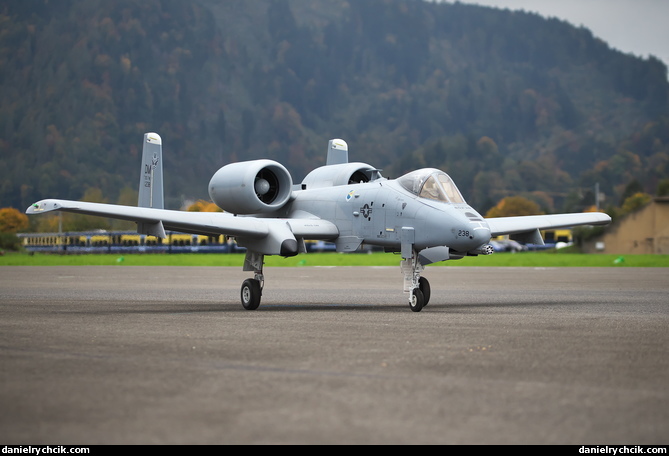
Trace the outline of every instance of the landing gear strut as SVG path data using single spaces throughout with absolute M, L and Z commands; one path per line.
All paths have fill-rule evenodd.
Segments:
M 429 302 L 431 294 L 431 290 L 429 282 L 426 278 L 419 276 L 425 267 L 419 262 L 417 252 L 412 248 L 411 257 L 401 260 L 401 268 L 404 278 L 404 291 L 409 293 L 409 305 L 412 311 L 416 312 L 420 312 Z
M 411 310 L 415 312 L 420 312 L 429 303 L 431 294 L 431 288 L 428 280 L 420 276 L 425 266 L 420 262 L 418 253 L 411 247 L 407 256 L 402 260 L 400 265 L 404 278 L 404 291 L 409 293 L 409 305 Z M 246 310 L 256 310 L 260 304 L 264 282 L 263 268 L 264 262 L 264 255 L 256 252 L 247 251 L 243 269 L 245 271 L 254 271 L 254 277 L 245 280 L 242 284 L 240 296 L 242 305 Z
M 254 278 L 246 279 L 243 283 L 241 289 L 241 300 L 243 307 L 247 310 L 256 310 L 260 304 L 264 282 L 263 268 L 264 260 L 264 255 L 258 253 L 247 251 L 243 269 L 245 271 L 254 271 Z

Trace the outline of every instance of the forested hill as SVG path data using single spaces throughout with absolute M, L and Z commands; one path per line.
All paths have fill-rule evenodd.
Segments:
M 128 202 L 139 181 L 139 157 L 143 133 L 154 130 L 164 138 L 166 196 L 170 207 L 177 208 L 183 198 L 207 198 L 207 180 L 221 166 L 235 160 L 270 158 L 284 163 L 298 183 L 311 168 L 324 164 L 327 140 L 337 137 L 348 141 L 351 159 L 383 168 L 385 177 L 394 177 L 418 167 L 438 167 L 450 173 L 469 202 L 483 211 L 503 196 L 520 194 L 535 197 L 546 210 L 579 209 L 581 191 L 598 185 L 612 203 L 631 182 L 639 182 L 652 194 L 659 180 L 669 177 L 669 88 L 666 65 L 654 58 L 643 59 L 616 51 L 585 29 L 532 14 L 467 5 L 407 0 L 57 0 L 1 0 L 0 11 L 0 206 L 24 207 L 44 197 L 79 199 L 95 194 L 110 202 Z

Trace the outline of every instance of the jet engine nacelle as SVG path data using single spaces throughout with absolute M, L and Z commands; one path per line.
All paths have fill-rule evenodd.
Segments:
M 370 182 L 383 178 L 382 177 L 379 170 L 365 163 L 344 163 L 324 166 L 311 171 L 302 182 L 302 188 L 309 189 L 338 186 Z
M 291 175 L 285 167 L 277 162 L 264 159 L 229 164 L 219 169 L 210 180 L 209 187 L 209 194 L 213 202 L 226 212 L 237 214 L 256 214 L 276 211 L 286 204 L 290 198 L 293 185 Z

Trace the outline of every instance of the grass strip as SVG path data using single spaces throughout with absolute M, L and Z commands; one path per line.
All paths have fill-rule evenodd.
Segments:
M 102 265 L 137 266 L 243 266 L 244 254 L 207 254 L 189 253 L 167 254 L 150 254 L 132 253 L 88 254 L 66 255 L 37 253 L 33 254 L 6 252 L 0 259 L 0 266 L 89 266 Z M 436 263 L 430 266 L 530 267 L 669 267 L 669 255 L 620 255 L 547 252 L 497 253 L 488 256 L 468 257 L 459 260 Z M 356 253 L 350 254 L 328 253 L 309 253 L 287 258 L 272 256 L 265 256 L 265 264 L 269 267 L 334 266 L 398 266 L 401 258 L 398 254 L 382 253 Z

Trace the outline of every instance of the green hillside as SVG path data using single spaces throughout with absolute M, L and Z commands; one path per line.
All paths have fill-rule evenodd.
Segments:
M 0 206 L 24 207 L 44 197 L 78 199 L 94 193 L 110 203 L 125 199 L 137 187 L 142 134 L 152 130 L 163 136 L 167 204 L 174 209 L 185 199 L 207 198 L 206 183 L 217 168 L 231 161 L 270 157 L 285 164 L 298 183 L 311 168 L 322 165 L 328 140 L 337 136 L 348 141 L 351 160 L 373 163 L 389 178 L 422 166 L 439 167 L 450 173 L 469 202 L 483 212 L 504 196 L 520 194 L 536 198 L 545 210 L 581 210 L 595 184 L 616 204 L 630 183 L 640 183 L 644 192 L 655 193 L 658 182 L 669 177 L 669 88 L 666 65 L 654 58 L 643 59 L 615 51 L 586 29 L 532 14 L 467 5 L 407 0 L 191 0 L 1 0 L 0 13 Z

